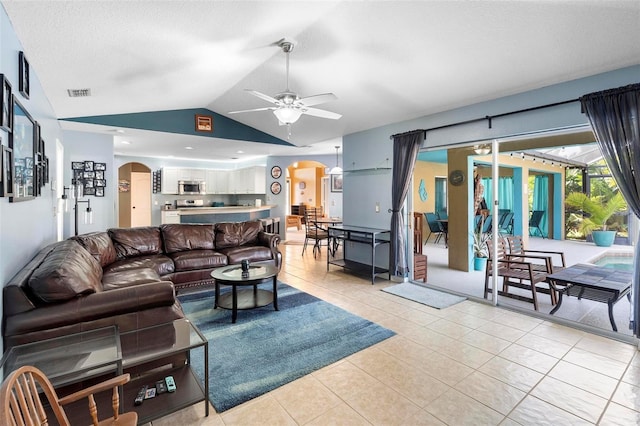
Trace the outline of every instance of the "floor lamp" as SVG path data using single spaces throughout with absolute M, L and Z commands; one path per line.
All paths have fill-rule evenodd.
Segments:
M 79 210 L 79 203 L 87 203 L 87 207 L 84 213 L 84 217 L 83 224 L 93 224 L 93 213 L 91 208 L 89 199 L 85 200 L 81 199 L 83 195 L 83 187 L 82 182 L 72 178 L 72 182 L 70 187 L 63 187 L 63 194 L 61 198 L 64 200 L 65 206 L 65 212 L 68 212 L 69 206 L 69 198 L 74 199 L 74 235 L 78 236 Z M 68 196 L 67 191 L 71 191 Z

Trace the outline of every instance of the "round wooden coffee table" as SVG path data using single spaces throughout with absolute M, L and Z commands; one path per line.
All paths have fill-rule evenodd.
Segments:
M 240 265 L 231 265 L 216 269 L 210 273 L 215 281 L 215 296 L 214 309 L 218 307 L 232 310 L 232 323 L 236 322 L 238 310 L 242 310 L 253 309 L 265 306 L 273 303 L 275 311 L 278 311 L 277 298 L 277 278 L 278 268 L 270 264 L 257 264 L 250 265 L 247 273 L 243 273 L 242 269 Z M 258 284 L 266 283 L 271 281 L 273 285 L 273 291 L 257 288 Z M 232 291 L 224 294 L 220 296 L 220 285 L 232 286 Z M 253 286 L 253 289 L 237 290 L 242 286 Z

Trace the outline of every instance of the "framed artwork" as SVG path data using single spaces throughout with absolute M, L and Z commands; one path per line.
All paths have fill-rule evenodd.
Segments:
M 25 99 L 29 99 L 30 93 L 30 73 L 29 64 L 23 51 L 19 51 L 19 91 Z
M 276 179 L 280 178 L 282 174 L 282 170 L 280 166 L 273 166 L 271 170 L 271 177 L 275 179 Z
M 13 197 L 14 177 L 13 166 L 14 168 L 13 150 L 9 147 L 3 146 L 1 147 L 2 155 L 2 182 L 0 186 L 1 196 L 6 196 Z
M 84 162 L 72 162 L 72 170 L 84 170 Z
M 96 193 L 96 188 L 92 186 L 91 187 L 87 187 L 85 184 L 84 191 L 84 196 L 94 195 L 95 197 Z
M 106 169 L 106 163 L 94 163 L 94 165 L 93 170 L 98 171 L 105 171 Z
M 104 192 L 104 187 L 96 187 L 95 190 L 95 196 L 98 197 L 104 197 L 105 193 Z
M 93 172 L 94 170 L 94 162 L 92 161 L 84 161 L 84 171 L 87 172 Z
M 0 106 L 1 110 L 0 119 L 0 127 L 10 133 L 12 129 L 12 97 L 11 86 L 9 82 L 4 74 L 0 74 L 0 100 L 1 104 Z
M 95 171 L 95 179 L 104 179 L 104 171 L 100 170 L 99 171 Z
M 195 130 L 201 132 L 213 132 L 213 117 L 207 115 L 195 114 Z
M 102 179 L 95 179 L 94 182 L 94 186 L 97 187 L 106 187 L 106 180 Z
M 281 184 L 278 182 L 273 182 L 270 187 L 272 194 L 276 195 L 280 194 L 281 190 Z
M 36 123 L 31 116 L 26 110 L 18 101 L 15 95 L 13 98 L 13 130 L 10 134 L 9 145 L 12 150 L 14 167 L 13 172 L 13 194 L 10 199 L 10 202 L 24 201 L 32 199 L 36 196 L 36 191 L 34 175 L 34 162 L 37 146 L 35 136 L 37 132 Z
M 331 192 L 342 192 L 343 186 L 343 175 L 339 175 L 333 174 L 335 175 L 331 175 Z

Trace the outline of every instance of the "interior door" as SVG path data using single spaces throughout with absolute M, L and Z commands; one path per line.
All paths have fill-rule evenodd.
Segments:
M 151 173 L 133 172 L 131 174 L 131 227 L 146 226 L 151 226 Z

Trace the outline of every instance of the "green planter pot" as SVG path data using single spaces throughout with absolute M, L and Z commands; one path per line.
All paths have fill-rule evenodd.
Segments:
M 609 247 L 613 244 L 616 235 L 616 231 L 592 231 L 592 236 L 594 243 L 598 246 L 605 247 Z
M 481 271 L 485 269 L 487 261 L 487 258 L 478 257 L 474 257 L 474 270 L 479 271 Z

